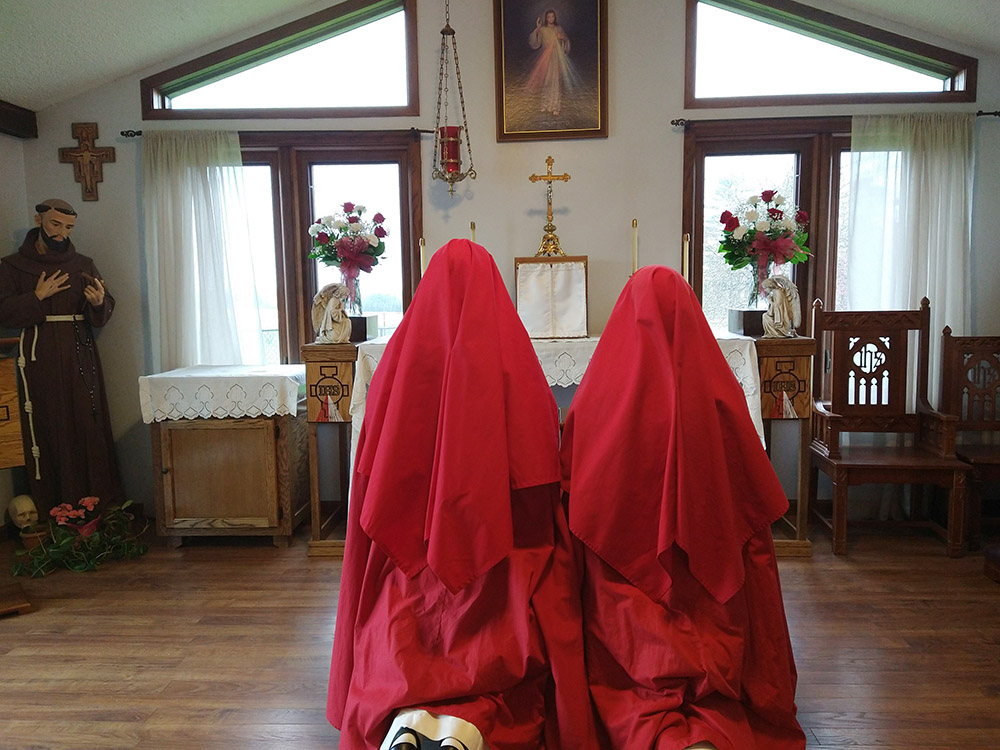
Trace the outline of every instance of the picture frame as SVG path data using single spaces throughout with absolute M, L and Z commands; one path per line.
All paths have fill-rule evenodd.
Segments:
M 608 57 L 607 0 L 494 0 L 497 142 L 608 137 Z

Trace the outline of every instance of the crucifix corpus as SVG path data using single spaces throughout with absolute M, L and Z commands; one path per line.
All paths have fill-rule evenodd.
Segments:
M 103 162 L 115 163 L 115 149 L 111 147 L 95 147 L 95 142 L 98 137 L 98 123 L 72 123 L 72 135 L 80 144 L 76 147 L 59 148 L 59 163 L 73 163 L 74 179 L 82 185 L 82 200 L 87 201 L 98 201 L 98 183 L 103 181 Z
M 532 174 L 528 177 L 531 182 L 546 181 L 547 217 L 547 223 L 544 228 L 545 232 L 536 256 L 542 256 L 565 255 L 559 244 L 559 239 L 555 232 L 556 227 L 553 223 L 552 196 L 552 181 L 560 181 L 569 182 L 570 174 L 553 175 L 552 170 L 555 161 L 551 155 L 546 158 L 547 171 L 545 175 Z

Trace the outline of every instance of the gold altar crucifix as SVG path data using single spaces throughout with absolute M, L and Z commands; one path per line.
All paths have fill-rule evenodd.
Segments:
M 78 147 L 59 148 L 59 162 L 64 163 L 73 163 L 74 179 L 82 185 L 82 200 L 87 201 L 98 201 L 98 183 L 103 181 L 103 162 L 115 163 L 115 149 L 111 147 L 95 147 L 95 142 L 98 136 L 98 123 L 72 123 L 72 136 L 79 141 Z
M 555 232 L 556 227 L 553 223 L 552 196 L 552 181 L 569 181 L 570 175 L 566 173 L 559 175 L 555 175 L 551 172 L 555 161 L 551 155 L 546 158 L 547 173 L 543 175 L 533 174 L 528 177 L 531 182 L 546 181 L 547 215 L 547 223 L 544 228 L 545 232 L 536 256 L 565 255 L 559 244 L 559 239 Z

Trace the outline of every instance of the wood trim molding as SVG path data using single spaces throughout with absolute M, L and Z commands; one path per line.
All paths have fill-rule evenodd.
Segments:
M 37 121 L 35 112 L 6 101 L 0 99 L 0 132 L 5 134 L 24 139 L 38 137 Z

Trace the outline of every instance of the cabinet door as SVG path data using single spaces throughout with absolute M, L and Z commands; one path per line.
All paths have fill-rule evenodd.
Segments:
M 160 423 L 162 431 L 161 447 L 165 527 L 170 528 L 275 528 L 279 526 L 277 492 L 275 444 L 275 424 L 271 419 L 202 419 Z

